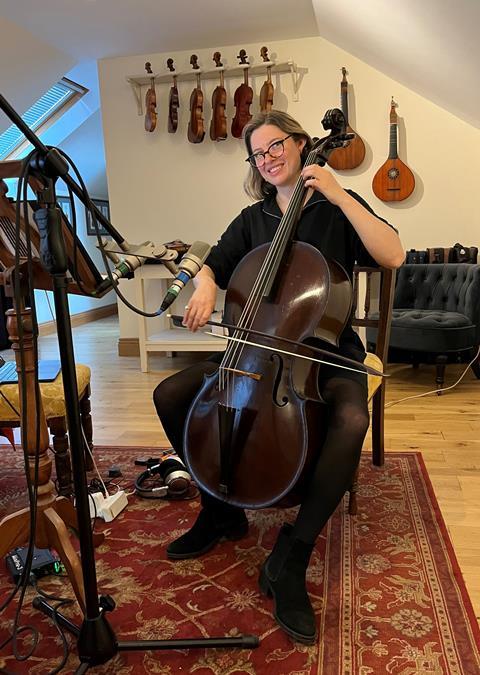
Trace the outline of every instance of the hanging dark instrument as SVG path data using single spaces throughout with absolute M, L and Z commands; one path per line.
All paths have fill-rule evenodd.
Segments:
M 196 72 L 196 86 L 191 93 L 190 102 L 190 120 L 188 126 L 188 140 L 192 143 L 199 143 L 203 141 L 205 134 L 203 111 L 203 105 L 204 99 L 200 81 L 200 73 Z M 195 54 L 190 57 L 190 62 L 194 71 L 199 71 L 198 58 Z
M 348 105 L 348 82 L 346 78 L 347 70 L 342 66 L 341 97 L 341 108 L 347 122 L 347 132 L 356 134 L 353 140 L 345 147 L 333 151 L 328 160 L 328 165 L 337 170 L 343 170 L 355 168 L 363 162 L 365 155 L 365 146 L 363 141 L 359 135 L 355 132 L 349 124 Z
M 178 118 L 179 98 L 177 86 L 177 77 L 173 63 L 173 59 L 169 58 L 167 61 L 167 67 L 173 75 L 173 84 L 170 89 L 169 98 L 168 125 L 168 133 L 174 133 L 177 131 L 178 123 Z
M 415 179 L 413 174 L 409 167 L 398 158 L 397 141 L 397 134 L 398 120 L 396 112 L 397 103 L 395 103 L 392 96 L 390 112 L 390 133 L 389 154 L 388 158 L 375 174 L 372 183 L 372 187 L 373 191 L 378 198 L 384 201 L 401 201 L 410 196 L 414 189 L 415 185 Z
M 232 135 L 236 138 L 241 138 L 243 129 L 251 119 L 250 108 L 253 98 L 253 91 L 248 82 L 248 63 L 245 49 L 241 49 L 237 57 L 240 61 L 240 65 L 244 66 L 243 75 L 244 73 L 244 81 L 236 90 L 234 94 L 234 103 L 236 110 L 235 116 L 232 121 L 231 130 Z
M 151 75 L 150 80 L 150 86 L 146 93 L 145 100 L 145 115 L 144 126 L 146 131 L 151 132 L 155 130 L 157 122 L 156 102 L 155 81 L 151 68 L 151 62 L 145 62 L 145 68 L 148 74 Z
M 215 89 L 212 95 L 212 117 L 210 127 L 210 138 L 214 141 L 219 141 L 227 138 L 227 120 L 225 111 L 226 109 L 227 96 L 224 84 L 224 78 L 223 65 L 220 60 L 222 55 L 217 50 L 212 57 L 218 69 L 219 67 L 220 83 Z
M 260 109 L 262 113 L 267 113 L 272 109 L 273 105 L 274 87 L 271 78 L 271 64 L 267 68 L 267 80 L 263 84 L 260 93 Z M 262 58 L 265 63 L 269 63 L 268 49 L 264 46 L 260 51 Z
M 326 409 L 318 389 L 318 362 L 297 358 L 282 351 L 286 340 L 307 344 L 317 338 L 335 346 L 350 316 L 352 303 L 352 288 L 347 274 L 339 264 L 325 258 L 314 246 L 294 240 L 296 228 L 306 194 L 303 177 L 299 177 L 287 209 L 278 226 L 272 242 L 255 248 L 236 267 L 227 290 L 225 304 L 225 323 L 235 326 L 218 370 L 206 378 L 187 415 L 184 437 L 185 456 L 189 469 L 200 488 L 229 503 L 248 508 L 257 508 L 278 504 L 284 506 L 296 503 L 324 434 Z M 342 146 L 351 136 L 345 133 L 345 121 L 341 110 L 335 109 L 327 112 L 322 124 L 332 133 L 315 143 L 307 158 L 306 164 L 325 164 L 331 151 Z M 253 331 L 268 333 L 267 337 L 256 336 L 256 345 L 245 344 L 244 334 Z

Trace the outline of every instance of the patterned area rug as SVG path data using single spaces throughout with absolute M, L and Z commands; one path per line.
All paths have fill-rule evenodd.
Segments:
M 242 541 L 222 543 L 201 559 L 174 562 L 166 559 L 165 546 L 190 526 L 198 511 L 198 500 L 177 502 L 130 497 L 127 509 L 112 522 L 95 526 L 106 533 L 105 543 L 96 552 L 99 592 L 111 595 L 118 606 L 108 618 L 119 640 L 160 639 L 252 634 L 262 639 L 258 649 L 204 649 L 120 653 L 107 664 L 88 670 L 93 673 L 140 674 L 155 673 L 166 675 L 181 672 L 226 675 L 237 673 L 258 673 L 346 675 L 390 673 L 394 675 L 476 675 L 480 672 L 479 631 L 420 453 L 388 453 L 385 468 L 373 468 L 367 456 L 362 459 L 359 515 L 350 517 L 341 503 L 317 544 L 308 573 L 308 588 L 316 610 L 320 636 L 317 644 L 309 647 L 292 642 L 272 620 L 272 602 L 259 594 L 257 579 L 259 567 L 271 548 L 282 522 L 294 520 L 294 510 L 249 511 L 250 533 Z M 20 624 L 33 624 L 39 632 L 39 642 L 28 662 L 16 662 L 9 643 L 0 656 L 0 672 L 45 675 L 61 661 L 62 645 L 51 621 L 30 606 L 35 592 L 28 590 Z M 12 452 L 7 453 L 0 469 L 0 517 L 16 508 L 25 496 L 19 455 L 12 469 Z M 152 449 L 101 447 L 95 451 L 100 468 L 118 464 L 123 471 L 122 487 L 131 492 L 132 479 L 140 472 L 133 465 L 133 458 L 158 452 Z M 50 576 L 38 582 L 43 591 L 72 597 L 67 579 Z M 16 606 L 10 606 L 0 618 L 0 644 L 6 638 Z M 69 636 L 70 656 L 62 673 L 73 673 L 78 665 L 74 642 Z M 1 564 L 0 571 L 0 601 L 4 599 L 12 586 Z M 61 611 L 75 620 L 81 618 L 74 606 Z M 27 633 L 20 635 L 19 649 L 26 650 Z

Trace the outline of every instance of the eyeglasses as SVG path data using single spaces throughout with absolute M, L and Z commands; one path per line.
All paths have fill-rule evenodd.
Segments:
M 272 159 L 278 158 L 282 156 L 284 152 L 284 144 L 286 140 L 290 138 L 292 135 L 292 133 L 281 140 L 275 141 L 269 146 L 265 152 L 257 152 L 249 156 L 245 161 L 249 162 L 253 167 L 259 168 L 264 165 L 267 153 Z

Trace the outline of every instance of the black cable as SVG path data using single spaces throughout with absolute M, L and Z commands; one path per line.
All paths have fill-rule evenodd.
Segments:
M 45 599 L 49 600 L 56 601 L 56 605 L 52 607 L 53 611 L 53 617 L 52 615 L 53 622 L 62 642 L 63 654 L 61 662 L 51 671 L 46 675 L 55 675 L 61 671 L 67 662 L 69 653 L 69 647 L 65 632 L 63 630 L 58 621 L 58 612 L 61 607 L 74 603 L 72 599 L 60 597 L 52 594 L 49 594 L 39 588 L 36 577 L 31 574 L 31 582 L 38 595 Z
M 24 443 L 22 445 L 30 508 L 30 533 L 26 559 L 19 587 L 20 595 L 14 619 L 12 631 L 12 647 L 15 658 L 20 661 L 26 660 L 33 652 L 39 639 L 34 637 L 30 651 L 25 655 L 19 655 L 18 648 L 19 622 L 29 578 L 33 557 L 37 515 L 37 506 L 39 463 L 38 452 L 35 458 L 33 485 L 30 472 L 29 456 Z M 21 173 L 17 187 L 16 222 L 15 270 L 14 283 L 14 296 L 17 309 L 23 306 L 23 297 L 20 286 L 20 256 L 22 187 L 25 197 L 28 187 L 29 160 L 34 153 L 33 150 L 24 160 Z M 21 368 L 22 373 L 25 373 L 25 351 L 23 318 L 21 314 L 17 318 L 18 339 Z M 25 431 L 28 427 L 27 392 L 25 380 L 22 376 L 21 381 L 22 417 L 21 424 Z M 28 211 L 24 202 L 25 234 L 27 246 L 27 261 L 31 256 L 31 246 L 28 229 Z M 38 409 L 38 395 L 36 409 L 37 432 L 36 437 L 38 449 L 39 444 Z M 33 347 L 35 351 L 35 333 L 33 329 Z M 31 294 L 31 287 L 28 279 L 29 294 Z M 32 325 L 34 325 L 34 319 L 32 315 Z
M 32 257 L 27 199 L 29 166 L 30 160 L 36 151 L 32 151 L 23 161 L 17 187 L 16 215 L 14 295 L 16 307 L 23 307 L 23 297 L 20 286 L 20 263 L 21 217 L 22 191 L 24 198 L 25 236 L 27 246 L 28 292 L 30 296 L 32 316 L 32 345 L 35 359 L 36 389 L 36 447 L 39 448 L 40 438 L 39 416 L 40 412 L 40 391 L 38 381 L 38 348 L 37 344 L 38 324 L 36 320 L 35 303 L 32 286 Z M 29 652 L 25 655 L 19 655 L 18 650 L 18 637 L 20 633 L 33 628 L 19 626 L 20 615 L 24 600 L 33 558 L 35 535 L 36 528 L 39 466 L 39 456 L 37 451 L 35 456 L 33 486 L 30 471 L 29 456 L 24 443 L 22 444 L 30 512 L 30 529 L 26 560 L 22 574 L 15 588 L 0 609 L 2 612 L 9 604 L 20 589 L 20 595 L 16 611 L 11 635 L 5 644 L 12 641 L 12 647 L 15 658 L 20 661 L 26 660 L 33 652 L 39 640 L 32 631 L 33 643 Z M 25 349 L 23 319 L 22 315 L 17 317 L 18 340 L 21 372 L 25 374 Z M 22 429 L 27 429 L 27 393 L 25 379 L 21 377 L 21 388 L 22 412 L 21 419 Z

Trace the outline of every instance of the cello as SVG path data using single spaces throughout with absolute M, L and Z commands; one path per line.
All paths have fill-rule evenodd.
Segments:
M 227 96 L 224 84 L 224 78 L 223 65 L 220 60 L 221 58 L 221 53 L 217 51 L 213 54 L 213 59 L 220 73 L 220 83 L 215 89 L 212 95 L 212 117 L 210 127 L 210 138 L 214 141 L 219 141 L 227 138 L 227 120 L 225 112 L 226 106 Z
M 157 121 L 156 104 L 155 78 L 151 69 L 151 63 L 146 61 L 145 66 L 146 71 L 150 76 L 150 86 L 146 93 L 145 100 L 145 114 L 144 127 L 147 132 L 152 132 L 155 130 Z
M 198 72 L 199 68 L 197 55 L 193 54 L 190 59 L 190 63 L 195 72 L 197 86 L 193 90 L 190 97 L 190 118 L 187 135 L 188 139 L 191 143 L 199 143 L 203 141 L 205 134 L 203 111 L 203 93 L 200 84 L 200 73 Z
M 348 276 L 339 264 L 325 258 L 314 246 L 293 240 L 307 189 L 300 175 L 288 206 L 279 224 L 272 242 L 255 248 L 237 265 L 228 286 L 225 302 L 225 322 L 234 326 L 220 366 L 213 374 L 207 375 L 188 412 L 184 433 L 184 454 L 190 471 L 199 488 L 217 498 L 243 508 L 261 508 L 277 504 L 288 507 L 298 502 L 301 490 L 324 434 L 326 409 L 318 389 L 318 361 L 307 362 L 283 351 L 269 353 L 270 344 L 294 341 L 300 347 L 316 336 L 335 346 L 351 312 L 352 290 Z M 328 111 L 322 123 L 333 132 L 313 145 L 305 164 L 325 164 L 331 151 L 344 145 L 350 135 L 345 133 L 345 121 L 341 110 Z M 246 331 L 258 336 L 256 346 L 242 339 Z

